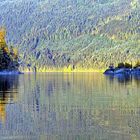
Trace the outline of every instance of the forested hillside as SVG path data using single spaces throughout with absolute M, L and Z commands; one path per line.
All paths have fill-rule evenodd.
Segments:
M 35 67 L 39 70 L 58 68 L 83 69 L 100 69 L 105 68 L 111 63 L 117 64 L 119 62 L 129 62 L 135 63 L 140 60 L 140 0 L 2 0 L 0 3 L 0 26 L 4 26 L 8 32 L 6 40 L 9 45 L 13 44 L 17 46 L 19 50 L 22 61 L 22 68 L 27 69 L 25 68 L 31 67 L 31 69 Z

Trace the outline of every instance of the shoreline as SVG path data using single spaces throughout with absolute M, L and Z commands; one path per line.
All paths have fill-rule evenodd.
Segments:
M 140 74 L 140 68 L 115 68 L 113 69 L 107 69 L 104 73 L 104 74 L 109 75 L 113 75 L 122 74 L 132 75 L 136 74 L 134 75 L 139 74 Z
M 5 71 L 0 71 L 0 75 L 17 75 L 24 74 L 24 73 L 19 71 L 15 71 L 3 70 Z
M 93 72 L 102 73 L 106 70 L 100 70 L 90 69 L 84 70 L 80 69 L 82 70 L 38 70 L 37 72 L 25 70 L 20 72 L 27 73 L 79 73 L 77 72 L 81 73 L 85 73 L 88 72 L 86 73 L 90 72 L 88 73 Z
M 55 70 L 49 69 L 44 69 L 46 70 L 41 69 L 36 71 L 36 72 L 32 70 L 29 71 L 28 69 L 24 70 L 19 69 L 21 70 L 17 71 L 12 71 L 8 70 L 0 71 L 0 75 L 17 75 L 22 74 L 26 73 L 24 74 L 29 73 L 104 73 L 105 71 L 105 69 L 77 69 L 73 70 L 61 69 L 53 69 Z

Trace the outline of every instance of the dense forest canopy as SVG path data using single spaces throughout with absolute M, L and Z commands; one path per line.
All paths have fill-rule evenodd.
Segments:
M 18 54 L 17 49 L 13 48 L 12 45 L 9 49 L 8 47 L 5 40 L 6 30 L 4 28 L 0 28 L 0 71 L 9 70 L 9 71 L 18 70 L 18 65 L 19 67 L 18 60 Z
M 19 47 L 19 51 L 22 59 L 23 60 L 22 67 L 26 67 L 30 66 L 32 68 L 37 67 L 37 69 L 56 68 L 62 68 L 66 67 L 77 68 L 81 68 L 85 69 L 94 68 L 100 69 L 105 68 L 111 64 L 109 63 L 114 63 L 116 66 L 119 62 L 136 63 L 140 58 L 140 0 L 18 0 L 4 0 L 0 2 L 0 25 L 5 26 L 8 32 L 6 37 L 8 44 L 12 43 Z

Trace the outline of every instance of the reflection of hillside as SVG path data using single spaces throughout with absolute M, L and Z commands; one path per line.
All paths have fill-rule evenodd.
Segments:
M 56 99 L 59 102 L 63 103 L 64 105 L 68 103 L 69 100 L 69 105 L 79 105 L 81 106 L 83 104 L 88 106 L 90 102 L 96 105 L 96 106 L 100 106 L 106 104 L 106 105 L 111 103 L 113 102 L 116 106 L 118 101 L 127 102 L 127 104 L 131 104 L 129 103 L 130 98 L 127 98 L 128 95 L 132 95 L 132 93 L 137 93 L 138 89 L 139 89 L 138 85 L 140 81 L 137 77 L 126 76 L 112 77 L 107 77 L 101 74 L 87 73 L 74 73 L 68 74 L 64 73 L 60 74 L 55 73 L 52 73 L 48 74 L 42 74 L 36 75 L 36 79 L 34 76 L 25 76 L 23 81 L 26 86 L 25 92 L 34 93 L 34 98 L 36 98 L 36 102 L 40 102 L 38 101 L 37 101 L 39 96 L 42 102 L 45 101 L 47 105 L 47 103 L 52 102 L 50 103 L 55 103 Z M 131 98 L 137 99 L 138 94 L 134 94 Z M 30 100 L 29 96 L 33 96 L 30 93 L 27 97 L 28 99 L 26 100 Z M 132 104 L 136 104 L 135 100 L 134 99 L 131 103 Z M 133 88 L 130 87 L 130 84 L 132 84 Z M 30 102 L 32 101 L 27 101 Z
M 17 97 L 18 87 L 18 76 L 0 76 L 0 118 L 2 121 L 3 122 L 5 121 L 6 115 L 6 104 L 14 103 L 12 102 L 15 101 Z
M 21 85 L 21 91 L 23 96 L 24 96 L 22 101 L 23 105 L 23 112 L 28 114 L 24 121 L 28 120 L 38 126 L 34 128 L 35 133 L 39 129 L 41 132 L 44 131 L 48 134 L 53 134 L 57 135 L 66 133 L 67 134 L 73 134 L 75 135 L 80 134 L 80 135 L 84 134 L 86 138 L 86 135 L 91 135 L 96 137 L 94 138 L 103 137 L 114 136 L 114 140 L 119 140 L 118 136 L 127 138 L 128 135 L 132 132 L 131 128 L 137 129 L 137 127 L 140 128 L 140 126 L 136 126 L 136 124 L 132 121 L 140 122 L 139 115 L 140 100 L 138 92 L 140 89 L 137 82 L 140 81 L 134 77 L 107 77 L 101 74 L 87 73 L 72 73 L 68 74 L 64 73 L 51 73 L 47 74 L 37 74 L 36 76 L 32 75 L 25 75 L 21 82 L 26 88 L 22 91 L 23 87 Z M 119 135 L 115 135 L 116 133 Z

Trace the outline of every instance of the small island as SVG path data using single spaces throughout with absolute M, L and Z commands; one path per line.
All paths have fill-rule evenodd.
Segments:
M 114 74 L 112 75 L 116 74 L 114 75 L 121 74 L 139 74 L 140 76 L 140 62 L 137 62 L 133 68 L 132 64 L 126 63 L 122 63 L 124 62 L 120 63 L 119 63 L 117 67 L 114 67 L 113 64 L 109 66 L 109 68 L 103 73 L 105 74 L 110 75 Z
M 6 30 L 4 28 L 0 28 L 0 75 L 11 74 L 9 75 L 14 74 L 21 74 L 21 73 L 18 69 L 19 67 L 18 58 L 19 60 L 18 55 L 18 50 L 12 46 L 8 47 L 8 46 L 5 39 L 6 34 Z

